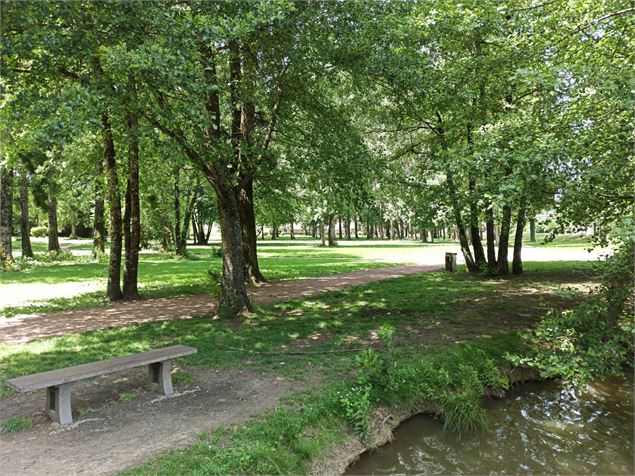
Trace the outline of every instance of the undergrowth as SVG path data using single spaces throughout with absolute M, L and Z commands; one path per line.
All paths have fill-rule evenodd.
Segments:
M 506 334 L 441 351 L 430 351 L 416 355 L 401 356 L 392 346 L 392 329 L 385 327 L 379 333 L 384 345 L 381 351 L 365 350 L 357 358 L 358 376 L 352 381 L 338 381 L 286 398 L 285 405 L 265 413 L 243 425 L 221 429 L 200 436 L 198 442 L 182 450 L 170 451 L 151 461 L 123 474 L 300 474 L 306 472 L 309 461 L 324 455 L 327 449 L 343 441 L 351 430 L 364 439 L 372 427 L 372 412 L 382 406 L 414 406 L 422 402 L 431 402 L 437 405 L 444 416 L 448 430 L 471 431 L 480 428 L 486 424 L 480 402 L 484 388 L 507 388 L 507 380 L 502 372 L 507 365 L 501 354 L 521 346 L 521 338 L 516 334 Z

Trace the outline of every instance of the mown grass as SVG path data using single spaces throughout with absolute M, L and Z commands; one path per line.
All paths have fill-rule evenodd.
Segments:
M 293 375 L 299 378 L 318 367 L 330 372 L 347 373 L 354 360 L 354 353 L 294 355 L 280 355 L 268 353 L 304 350 L 352 350 L 376 343 L 375 331 L 385 324 L 395 327 L 400 335 L 399 343 L 410 349 L 442 347 L 496 331 L 480 327 L 501 321 L 501 328 L 524 325 L 529 318 L 518 314 L 527 313 L 514 293 L 529 286 L 536 302 L 542 299 L 560 298 L 559 290 L 568 283 L 588 280 L 590 264 L 583 262 L 562 263 L 528 263 L 525 276 L 501 280 L 483 279 L 463 273 L 425 273 L 356 287 L 342 291 L 328 293 L 306 300 L 283 303 L 257 309 L 255 315 L 241 322 L 213 320 L 208 317 L 178 321 L 168 321 L 74 334 L 21 344 L 0 344 L 0 395 L 8 392 L 1 382 L 7 378 L 104 359 L 178 343 L 197 347 L 198 353 L 185 359 L 185 363 L 217 368 L 247 367 Z M 471 330 L 461 337 L 461 329 Z M 514 320 L 511 324 L 504 324 L 505 319 Z
M 193 247 L 187 258 L 176 258 L 171 254 L 151 253 L 140 254 L 139 275 L 139 285 L 141 293 L 144 297 L 166 297 L 207 292 L 210 287 L 206 271 L 211 267 L 221 267 L 221 259 L 213 257 L 209 247 Z M 375 268 L 389 265 L 389 263 L 378 259 L 361 259 L 359 254 L 349 253 L 345 250 L 304 247 L 299 249 L 274 247 L 263 252 L 260 261 L 261 269 L 269 280 L 306 278 Z M 95 281 L 105 283 L 108 265 L 107 261 L 96 261 L 84 256 L 79 256 L 67 261 L 37 262 L 32 266 L 22 270 L 0 272 L 0 284 L 28 284 L 41 283 L 48 284 Z M 40 313 L 85 308 L 101 305 L 105 302 L 103 290 L 81 294 L 73 297 L 49 299 L 45 301 L 37 301 L 29 305 L 8 306 L 1 310 L 1 315 L 8 317 L 23 313 Z

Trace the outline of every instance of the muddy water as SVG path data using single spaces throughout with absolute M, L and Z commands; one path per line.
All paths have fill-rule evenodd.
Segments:
M 418 416 L 407 421 L 396 430 L 394 441 L 377 451 L 363 455 L 357 463 L 349 468 L 347 474 L 480 474 L 567 474 L 634 475 L 634 438 L 633 379 L 632 375 L 625 379 L 616 379 L 590 385 L 577 399 L 567 398 L 556 382 L 518 385 L 505 399 L 488 401 L 486 405 L 489 421 L 488 430 L 460 438 L 444 430 L 441 421 L 429 416 Z

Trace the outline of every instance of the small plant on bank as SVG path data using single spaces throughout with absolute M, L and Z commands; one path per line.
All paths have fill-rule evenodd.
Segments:
M 32 422 L 31 418 L 22 416 L 17 416 L 9 418 L 2 423 L 2 429 L 5 433 L 10 434 L 14 434 L 18 432 L 32 427 Z
M 191 374 L 189 372 L 182 370 L 177 370 L 176 372 L 172 373 L 172 379 L 173 383 L 177 384 L 178 383 L 189 384 L 193 382 L 193 378 Z
M 130 392 L 125 392 L 120 395 L 120 400 L 128 402 L 133 401 L 138 397 L 137 393 L 136 393 L 132 391 L 128 391 Z
M 480 404 L 482 395 L 487 392 L 502 393 L 510 384 L 500 368 L 504 363 L 497 364 L 481 349 L 467 345 L 449 353 L 436 361 L 398 358 L 395 351 L 393 341 L 394 330 L 387 326 L 381 328 L 378 334 L 383 344 L 382 350 L 366 349 L 360 352 L 356 359 L 358 375 L 354 386 L 340 394 L 339 401 L 347 422 L 362 438 L 367 438 L 369 434 L 372 409 L 380 405 L 415 405 L 419 402 L 428 402 L 437 405 L 443 415 L 445 428 L 458 433 L 471 432 L 483 428 L 487 423 L 486 414 Z
M 372 407 L 371 396 L 372 387 L 369 383 L 363 384 L 359 383 L 340 395 L 340 403 L 344 411 L 346 420 L 356 433 L 364 438 L 368 438 L 370 427 L 370 411 Z
M 81 417 L 82 416 L 95 412 L 95 409 L 94 409 L 90 407 L 82 407 L 78 409 L 78 412 Z
M 445 393 L 441 399 L 441 407 L 443 412 L 444 428 L 457 433 L 470 433 L 485 428 L 487 424 L 487 416 L 484 410 L 480 405 L 480 394 L 477 394 L 471 389 Z

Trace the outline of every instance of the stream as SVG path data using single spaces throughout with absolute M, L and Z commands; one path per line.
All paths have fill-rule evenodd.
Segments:
M 459 436 L 443 429 L 443 422 L 434 416 L 422 415 L 411 418 L 396 429 L 394 441 L 375 451 L 363 454 L 357 462 L 349 467 L 346 474 L 358 475 L 411 474 L 568 474 L 635 475 L 634 454 L 633 374 L 621 379 L 614 378 L 588 385 L 577 398 L 568 397 L 557 382 L 528 383 L 515 387 L 503 399 L 487 401 L 485 405 L 489 421 L 487 429 L 473 434 Z

